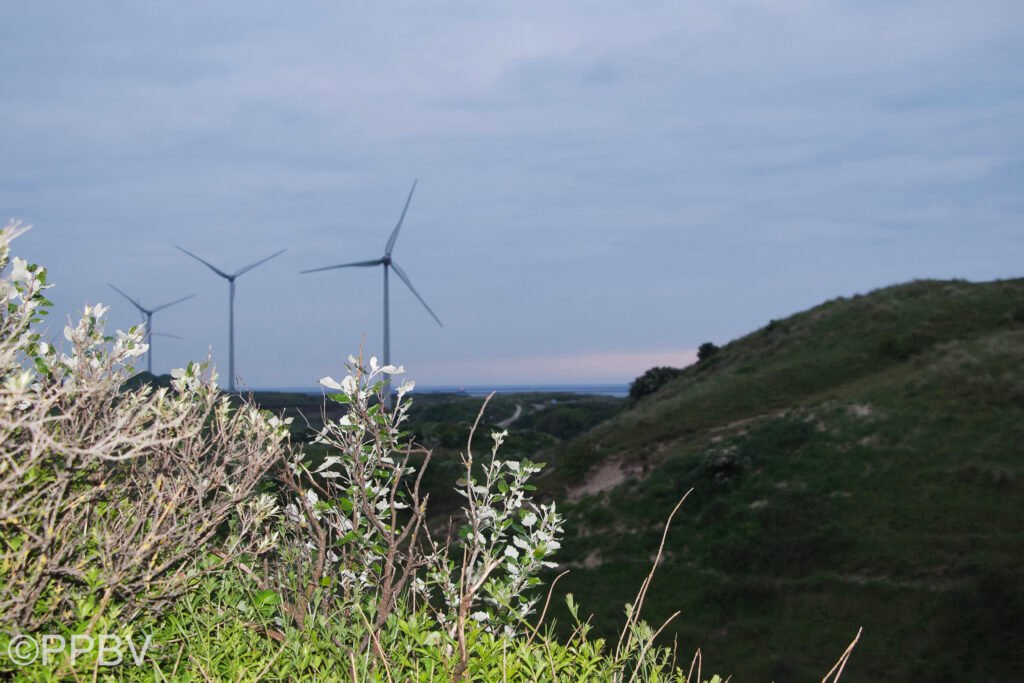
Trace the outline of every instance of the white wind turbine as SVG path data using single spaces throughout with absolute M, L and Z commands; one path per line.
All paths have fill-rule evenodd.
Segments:
M 384 255 L 378 259 L 333 265 L 301 271 L 302 274 L 351 267 L 364 267 L 383 266 L 383 362 L 385 366 L 390 364 L 389 284 L 389 272 L 393 268 L 396 275 L 400 278 L 439 325 L 443 327 L 441 321 L 414 287 L 406 274 L 392 258 L 392 252 L 400 231 L 414 191 L 416 187 L 416 181 L 414 181 L 401 215 L 386 244 Z M 391 409 L 391 394 L 389 386 L 385 384 L 385 407 Z
M 229 392 L 236 392 L 236 384 L 234 346 L 234 315 L 235 281 L 238 277 L 288 250 L 283 249 L 254 263 L 246 266 L 231 274 L 224 272 L 198 256 L 177 245 L 179 250 L 207 266 L 216 274 L 228 280 L 229 284 Z
M 154 313 L 196 296 L 195 294 L 186 296 L 150 309 L 145 308 L 139 301 L 133 298 L 109 282 L 108 284 L 111 288 L 120 294 L 134 305 L 144 316 L 146 342 L 149 346 L 147 353 L 147 372 L 152 373 L 152 338 L 154 335 L 180 339 L 177 335 L 173 335 L 164 333 L 154 333 L 152 326 L 152 318 Z

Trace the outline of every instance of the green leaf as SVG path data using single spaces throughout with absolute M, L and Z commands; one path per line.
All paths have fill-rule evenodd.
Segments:
M 346 545 L 359 538 L 359 534 L 354 530 L 346 534 L 336 542 L 336 545 L 341 546 Z
M 256 606 L 274 605 L 280 604 L 281 599 L 276 591 L 268 589 L 258 590 L 255 596 L 255 602 Z

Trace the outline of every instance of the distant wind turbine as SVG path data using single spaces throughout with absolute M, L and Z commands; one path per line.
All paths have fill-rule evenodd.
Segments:
M 391 255 L 397 239 L 417 183 L 414 181 L 401 215 L 386 244 L 384 256 L 378 259 L 334 265 L 301 271 L 302 274 L 351 267 L 364 267 L 383 265 L 383 365 L 390 365 L 389 285 L 389 270 L 394 269 L 396 275 L 400 278 L 439 325 L 443 327 L 441 321 L 414 287 L 406 274 L 393 259 Z M 385 407 L 391 409 L 391 395 L 389 387 L 385 385 Z
M 205 260 L 181 247 L 177 246 L 179 250 L 210 268 L 216 274 L 228 280 L 229 284 L 229 392 L 235 392 L 236 388 L 234 345 L 234 314 L 235 282 L 236 278 L 283 253 L 288 249 L 283 249 L 254 263 L 246 266 L 231 274 L 226 273 Z
M 144 315 L 146 341 L 149 346 L 147 353 L 147 372 L 152 373 L 152 336 L 163 336 L 180 339 L 179 336 L 162 333 L 154 333 L 152 326 L 152 317 L 154 313 L 196 296 L 195 293 L 150 309 L 145 308 L 139 301 L 133 298 L 109 282 L 108 284 L 111 288 L 120 294 L 134 305 Z

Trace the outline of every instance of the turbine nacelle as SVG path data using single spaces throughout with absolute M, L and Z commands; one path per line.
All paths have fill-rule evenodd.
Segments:
M 418 181 L 414 181 L 399 219 L 386 244 L 384 255 L 378 259 L 340 264 L 299 271 L 303 274 L 352 267 L 371 267 L 381 265 L 385 266 L 385 279 L 387 276 L 387 268 L 393 269 L 398 276 L 409 289 L 438 324 L 443 328 L 443 323 L 413 286 L 408 276 L 393 259 L 391 255 L 401 229 Z M 386 298 L 385 303 L 385 310 L 387 310 L 388 302 Z
M 232 283 L 240 276 L 260 265 L 284 253 L 287 249 L 280 250 L 258 261 L 243 267 L 233 273 L 228 273 L 218 268 L 212 264 L 193 253 L 179 246 L 175 247 L 182 252 L 210 268 L 213 272 Z
M 210 268 L 214 273 L 228 281 L 229 285 L 229 391 L 235 392 L 234 347 L 234 306 L 235 280 L 242 275 L 262 264 L 278 256 L 288 250 L 283 249 L 258 261 L 243 267 L 233 273 L 227 273 L 195 254 L 177 245 L 180 251 Z
M 146 322 L 146 338 L 151 347 L 147 351 L 147 371 L 152 375 L 152 343 L 151 338 L 154 336 L 165 336 L 180 339 L 182 338 L 174 335 L 153 332 L 151 323 L 153 314 L 157 312 L 197 296 L 194 294 L 189 295 L 155 307 L 151 309 L 146 308 L 137 300 L 115 286 L 111 283 L 107 283 L 111 288 L 130 302 L 145 316 Z
M 385 254 L 378 259 L 340 264 L 299 271 L 303 274 L 352 267 L 368 267 L 383 266 L 384 282 L 384 313 L 383 317 L 384 327 L 383 361 L 385 365 L 390 364 L 389 286 L 388 274 L 392 269 L 439 325 L 444 327 L 438 317 L 415 288 L 408 276 L 392 258 L 392 253 L 403 223 L 417 183 L 414 181 L 397 224 L 390 235 L 385 247 Z M 390 390 L 385 395 L 385 406 L 390 409 L 391 403 Z

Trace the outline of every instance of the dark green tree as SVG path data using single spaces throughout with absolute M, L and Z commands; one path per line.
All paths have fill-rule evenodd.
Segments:
M 716 354 L 719 350 L 718 346 L 711 342 L 705 342 L 698 347 L 698 362 L 704 361 Z
M 659 366 L 648 370 L 631 384 L 630 389 L 630 397 L 634 399 L 639 399 L 655 392 L 668 382 L 682 374 L 682 369 L 675 368 L 664 366 Z

